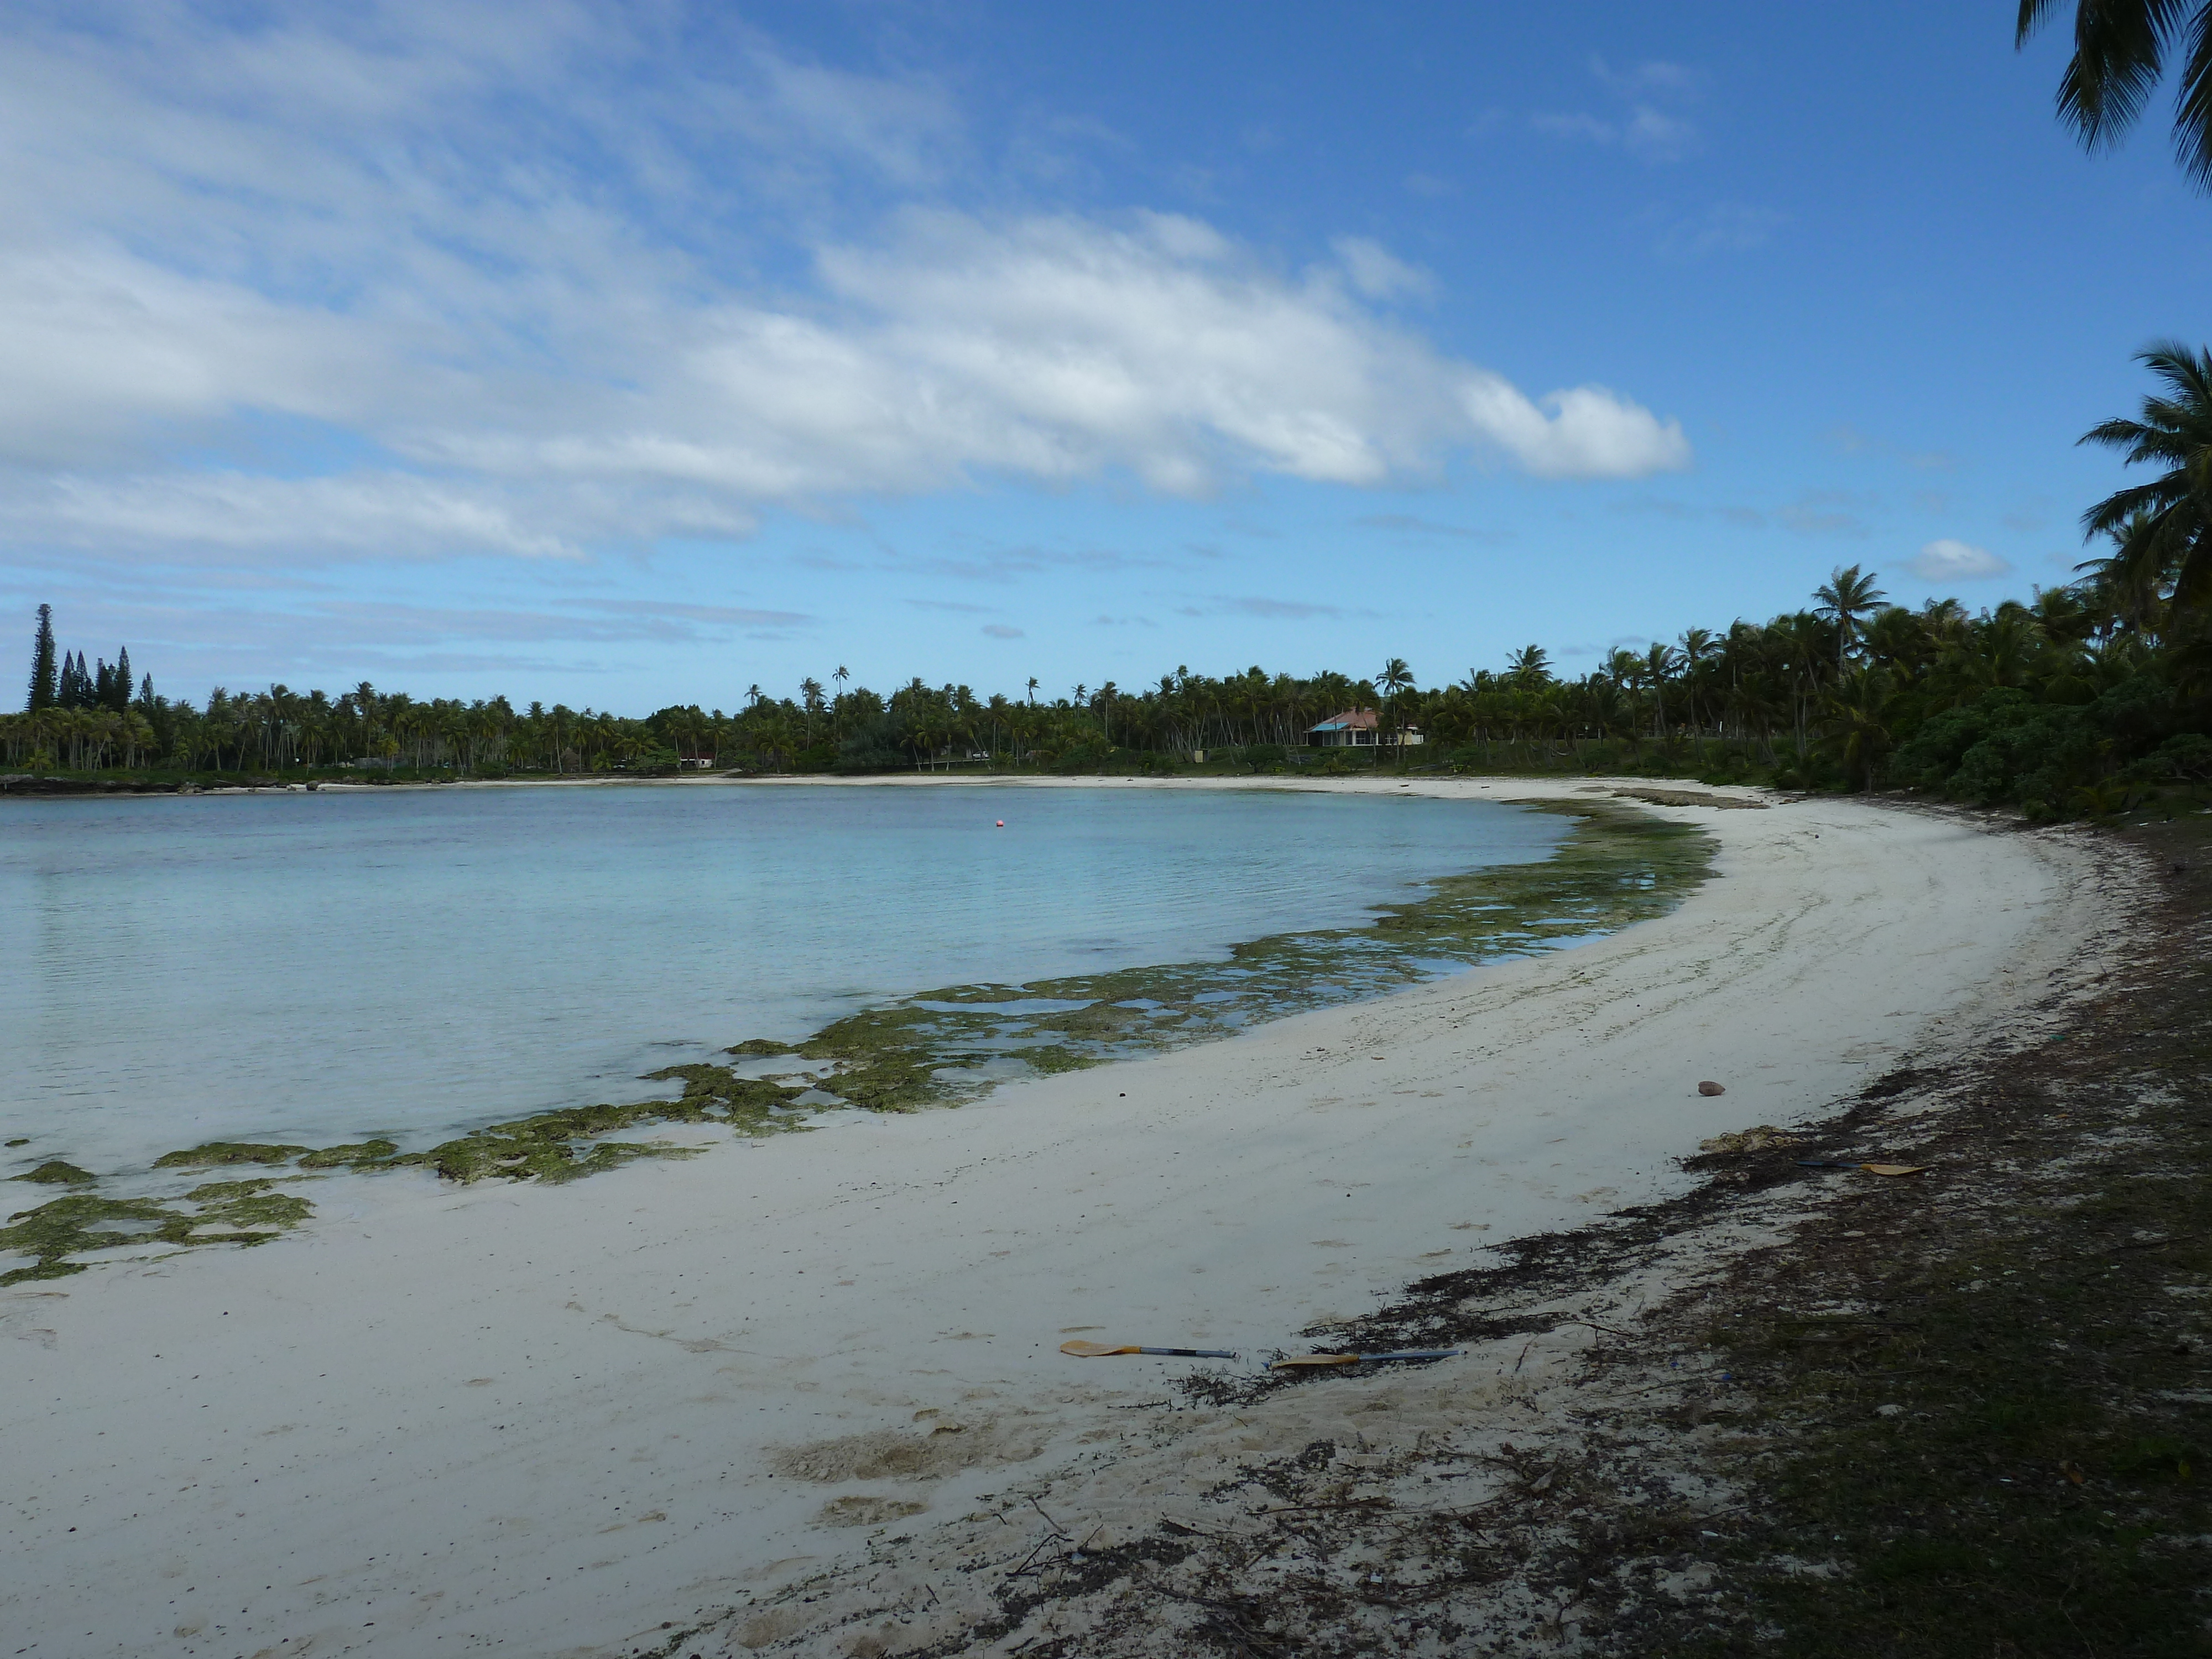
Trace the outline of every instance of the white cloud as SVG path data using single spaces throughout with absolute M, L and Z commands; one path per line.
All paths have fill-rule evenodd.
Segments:
M 1426 296 L 1434 293 L 1436 283 L 1429 272 L 1400 260 L 1370 239 L 1347 236 L 1335 239 L 1332 245 L 1355 289 L 1365 298 L 1384 301 L 1404 295 Z
M 761 509 L 1013 478 L 1058 483 L 1119 472 L 1186 495 L 1257 473 L 1359 486 L 1434 471 L 1460 453 L 1490 454 L 1540 477 L 1629 477 L 1688 464 L 1680 424 L 1595 385 L 1533 396 L 1393 322 L 1376 307 L 1431 291 L 1432 279 L 1369 239 L 1340 238 L 1330 262 L 1295 276 L 1187 215 L 972 216 L 896 205 L 931 190 L 965 143 L 957 109 L 928 80 L 853 75 L 796 61 L 711 13 L 411 1 L 228 27 L 198 14 L 88 2 L 81 10 L 0 21 L 0 534 L 27 544 L 279 562 L 477 553 L 545 558 L 674 533 L 745 534 Z M 722 28 L 718 51 L 689 50 L 685 30 Z
M 1549 393 L 1534 404 L 1499 376 L 1480 374 L 1464 384 L 1462 394 L 1475 426 L 1510 454 L 1527 471 L 1546 477 L 1636 477 L 1688 466 L 1692 449 L 1677 421 L 1660 421 L 1647 410 L 1603 387 L 1589 386 Z
M 455 483 L 387 472 L 301 478 L 265 477 L 224 470 L 95 479 L 76 475 L 58 476 L 44 491 L 0 501 L 17 532 L 61 544 L 185 553 L 215 548 L 231 554 L 265 555 L 288 562 L 303 556 L 418 558 L 462 553 L 488 553 L 528 557 L 575 557 L 582 550 L 551 532 L 524 523 L 525 511 L 477 480 Z
M 1917 579 L 1931 585 L 1996 579 L 2012 573 L 2011 563 L 1985 549 L 1951 538 L 1941 538 L 1926 544 L 1907 566 Z

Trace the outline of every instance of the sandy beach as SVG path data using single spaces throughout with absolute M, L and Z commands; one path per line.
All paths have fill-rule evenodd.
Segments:
M 1958 817 L 1830 798 L 1741 810 L 1650 805 L 1716 838 L 1717 874 L 1668 916 L 1571 950 L 1490 968 L 1184 1052 L 1005 1087 L 978 1105 L 894 1118 L 843 1114 L 818 1132 L 623 1170 L 563 1188 L 442 1186 L 416 1175 L 323 1182 L 310 1226 L 264 1249 L 197 1253 L 0 1291 L 0 1391 L 10 1472 L 0 1607 L 10 1652 L 52 1656 L 665 1652 L 667 1629 L 711 1623 L 703 1652 L 767 1644 L 802 1626 L 731 1614 L 903 1538 L 914 1555 L 988 1498 L 1120 1444 L 1130 1407 L 1206 1362 L 1064 1358 L 1066 1336 L 1240 1350 L 1242 1372 L 1316 1322 L 1353 1317 L 1423 1274 L 1480 1261 L 1490 1246 L 1682 1190 L 1678 1160 L 1717 1133 L 1808 1120 L 1889 1068 L 2012 1015 L 2077 957 L 2104 917 L 2089 851 L 2065 834 L 1996 833 Z M 1331 785 L 1503 799 L 1575 796 L 1595 784 L 1383 780 Z M 1446 1413 L 1474 1370 L 1423 1373 L 1427 1409 Z M 910 1639 L 947 1640 L 962 1615 L 949 1605 Z

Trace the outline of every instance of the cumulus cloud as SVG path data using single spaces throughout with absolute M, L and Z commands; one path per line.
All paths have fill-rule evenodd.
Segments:
M 1913 576 L 1930 585 L 1996 579 L 2011 573 L 2013 568 L 2008 561 L 1984 548 L 1950 538 L 1941 538 L 1927 543 L 1907 565 Z
M 1255 473 L 1368 487 L 1486 456 L 1544 478 L 1636 477 L 1687 465 L 1691 447 L 1678 422 L 1594 383 L 1532 395 L 1393 320 L 1389 305 L 1433 291 L 1433 279 L 1367 238 L 1339 239 L 1329 260 L 1297 272 L 1182 214 L 975 216 L 920 206 L 965 143 L 956 107 L 926 79 L 858 76 L 798 61 L 707 13 L 416 3 L 239 23 L 89 2 L 81 13 L 25 13 L 0 32 L 0 531 L 27 543 L 274 562 L 473 553 L 546 559 L 672 534 L 744 535 L 763 509 L 1011 478 L 1054 483 L 1123 473 L 1158 491 L 1196 495 Z M 714 51 L 686 51 L 685 28 L 733 29 Z

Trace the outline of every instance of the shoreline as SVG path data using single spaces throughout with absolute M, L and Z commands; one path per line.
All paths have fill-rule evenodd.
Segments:
M 33 1181 L 67 1185 L 80 1215 L 38 1245 L 6 1242 L 43 1260 L 0 1275 L 0 1285 L 51 1273 L 46 1260 L 79 1253 L 106 1218 L 87 1205 L 137 1224 L 132 1206 L 171 1204 L 216 1170 L 244 1173 L 260 1188 L 316 1170 L 386 1173 L 426 1164 L 454 1179 L 570 1179 L 662 1150 L 705 1152 L 709 1145 L 615 1142 L 628 1132 L 693 1125 L 743 1138 L 813 1126 L 821 1112 L 926 1109 L 978 1100 L 1008 1082 L 1213 1042 L 1313 1007 L 1360 1003 L 1413 984 L 1587 941 L 1669 907 L 1706 877 L 1705 838 L 1632 809 L 1650 800 L 1724 802 L 1725 797 L 1635 787 L 1577 791 L 1571 797 L 1481 801 L 1566 821 L 1552 849 L 1533 860 L 1446 866 L 1412 882 L 1413 897 L 1373 902 L 1361 920 L 1290 927 L 1228 942 L 1223 952 L 1010 981 L 981 978 L 891 994 L 785 1039 L 736 1026 L 734 1045 L 699 1047 L 696 1058 L 636 1078 L 680 1094 L 605 1103 L 584 1098 L 520 1117 L 497 1109 L 423 1133 L 361 1119 L 346 1145 L 317 1146 L 313 1128 L 294 1124 L 248 1127 L 191 1146 L 162 1146 L 150 1166 L 94 1176 L 68 1160 L 82 1155 L 45 1135 Z M 165 1243 L 179 1248 L 191 1212 L 162 1212 Z M 1323 783 L 1291 792 L 1244 780 L 1270 793 L 1386 793 Z M 1092 780 L 1052 778 L 1046 787 L 1088 787 Z M 235 1200 L 234 1180 L 207 1197 Z M 103 1266 L 133 1258 L 113 1253 L 92 1258 Z
M 556 1191 L 398 1188 L 326 1208 L 315 1231 L 273 1249 L 193 1256 L 0 1293 L 11 1367 L 10 1443 L 33 1448 L 9 1528 L 22 1577 L 0 1607 L 36 1652 L 238 1651 L 313 1635 L 319 1652 L 407 1652 L 497 1637 L 544 1652 L 629 1651 L 676 1612 L 755 1605 L 866 1548 L 869 1516 L 908 1537 L 1101 1447 L 1188 1362 L 1067 1360 L 1053 1350 L 1064 1334 L 1264 1351 L 1313 1326 L 1356 1318 L 1414 1279 L 1492 1259 L 1488 1247 L 1687 1189 L 1677 1160 L 1712 1133 L 1809 1119 L 1886 1068 L 2023 1006 L 2023 969 L 2064 959 L 2089 929 L 2081 853 L 2063 835 L 1996 836 L 1942 815 L 1820 799 L 1762 812 L 1647 805 L 1720 840 L 1717 874 L 1670 914 L 1589 944 L 1284 1020 L 1204 1047 L 1008 1086 L 979 1105 L 825 1129 L 792 1160 L 785 1141 L 696 1163 L 640 1164 Z M 1326 787 L 1568 799 L 1650 781 L 1418 780 L 1020 780 L 1030 787 Z M 906 787 L 1014 781 L 918 776 Z

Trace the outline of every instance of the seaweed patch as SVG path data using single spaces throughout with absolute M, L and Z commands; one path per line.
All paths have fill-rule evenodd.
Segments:
M 163 1154 L 155 1161 L 155 1168 L 187 1168 L 246 1164 L 266 1165 L 286 1164 L 312 1150 L 304 1146 L 228 1142 L 219 1141 Z
M 302 1169 L 324 1169 L 344 1167 L 367 1168 L 394 1158 L 399 1149 L 396 1143 L 387 1139 L 374 1138 L 366 1141 L 331 1146 L 307 1152 L 299 1161 Z
M 0 1286 L 65 1276 L 82 1271 L 86 1264 L 68 1258 L 94 1250 L 159 1243 L 180 1247 L 222 1243 L 252 1245 L 264 1243 L 307 1218 L 313 1207 L 304 1198 L 265 1190 L 274 1183 L 264 1180 L 214 1183 L 194 1189 L 185 1201 L 197 1207 L 184 1210 L 170 1201 L 145 1198 L 112 1198 L 93 1194 L 72 1194 L 12 1216 L 0 1230 L 0 1251 L 29 1255 L 33 1262 L 0 1274 Z
M 28 1172 L 9 1177 L 12 1181 L 42 1184 L 84 1185 L 95 1183 L 97 1177 L 78 1167 L 62 1160 L 56 1159 L 45 1162 Z
M 1295 1012 L 1373 998 L 1453 971 L 1544 951 L 1663 914 L 1709 874 L 1714 842 L 1700 830 L 1599 803 L 1543 801 L 1515 803 L 1573 817 L 1576 824 L 1548 859 L 1439 878 L 1421 898 L 1383 907 L 1370 925 L 1273 935 L 1233 946 L 1226 960 L 1138 967 L 1007 985 L 983 984 L 934 989 L 847 1016 L 787 1049 L 755 1039 L 728 1050 L 735 1055 L 789 1054 L 831 1066 L 817 1086 L 847 1104 L 875 1111 L 902 1111 L 973 1099 L 1012 1076 L 1049 1075 L 1224 1036 Z

